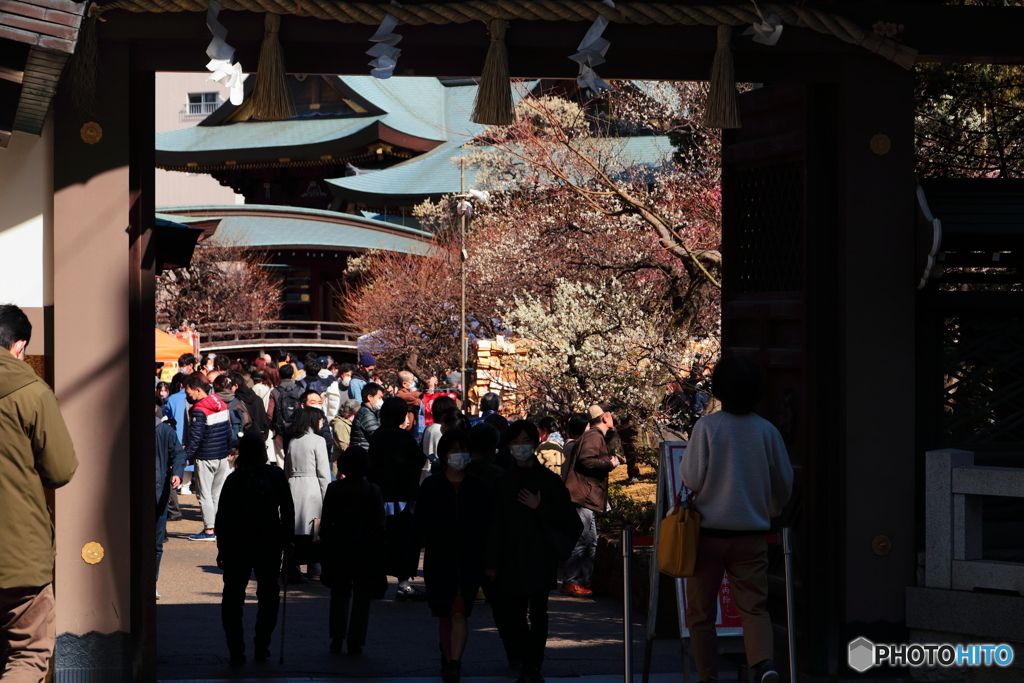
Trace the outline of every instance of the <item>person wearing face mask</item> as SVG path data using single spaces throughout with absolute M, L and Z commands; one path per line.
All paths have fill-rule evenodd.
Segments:
M 439 631 L 442 654 L 442 680 L 446 683 L 459 683 L 462 671 L 462 660 L 469 634 L 467 619 L 471 614 L 484 570 L 483 548 L 490 517 L 490 488 L 484 480 L 464 471 L 470 460 L 468 434 L 458 428 L 444 433 L 438 444 L 437 454 L 444 466 L 443 472 L 424 480 L 415 512 L 416 529 L 424 547 L 424 578 L 428 593 L 428 603 L 434 616 L 439 617 Z
M 503 621 L 500 629 L 510 664 L 521 663 L 518 683 L 543 683 L 541 672 L 548 631 L 548 599 L 550 591 L 556 588 L 558 563 L 568 558 L 583 530 L 583 525 L 568 492 L 560 477 L 538 461 L 536 454 L 540 441 L 538 429 L 531 421 L 519 420 L 510 425 L 504 436 L 516 465 L 497 478 L 493 484 L 491 526 L 487 537 L 486 574 L 495 583 L 501 608 L 494 614 Z
M 351 432 L 350 445 L 356 445 L 365 449 L 369 448 L 370 439 L 380 426 L 378 414 L 383 404 L 384 392 L 383 387 L 375 383 L 368 383 L 363 388 L 362 405 L 353 419 Z
M 165 406 L 170 396 L 170 385 L 166 382 L 161 381 L 156 384 L 156 398 L 160 400 L 161 409 Z
M 398 373 L 400 386 L 395 395 L 406 402 L 408 410 L 414 421 L 414 436 L 419 439 L 424 431 L 417 426 L 423 403 L 424 392 L 419 390 L 419 382 L 411 372 L 403 371 Z M 437 382 L 437 377 L 431 377 L 427 384 L 427 391 L 433 390 Z

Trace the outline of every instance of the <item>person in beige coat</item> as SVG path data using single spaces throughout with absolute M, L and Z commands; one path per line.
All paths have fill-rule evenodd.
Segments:
M 53 651 L 55 636 L 54 594 L 52 588 L 55 553 L 54 535 L 44 489 L 56 489 L 70 482 L 78 465 L 72 442 L 52 391 L 24 361 L 26 348 L 31 336 L 31 325 L 23 311 L 15 305 L 0 305 L 0 502 L 0 640 L 8 646 L 0 661 L 1 679 L 23 683 L 43 682 Z

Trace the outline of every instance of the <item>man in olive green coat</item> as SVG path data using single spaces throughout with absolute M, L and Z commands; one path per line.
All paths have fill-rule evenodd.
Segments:
M 6 650 L 0 650 L 0 683 L 40 683 L 46 675 L 55 640 L 54 599 L 52 586 L 55 551 L 54 534 L 43 488 L 59 488 L 70 481 L 78 465 L 71 440 L 53 393 L 24 360 L 32 326 L 21 309 L 13 305 L 0 305 L 0 550 L 0 647 L 6 644 Z

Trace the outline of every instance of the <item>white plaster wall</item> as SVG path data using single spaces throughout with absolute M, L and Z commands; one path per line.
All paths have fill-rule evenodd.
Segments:
M 216 82 L 207 80 L 209 73 L 157 72 L 156 77 L 156 133 L 165 132 L 195 126 L 204 119 L 205 115 L 189 115 L 187 103 L 189 93 L 218 92 L 222 103 L 228 100 L 229 90 Z M 218 181 L 206 174 L 194 174 L 156 169 L 156 192 L 155 202 L 157 207 L 184 206 L 219 204 L 244 204 L 244 197 L 235 194 L 229 187 L 221 186 Z
M 53 125 L 48 121 L 39 137 L 19 132 L 14 132 L 6 150 L 0 149 L 0 303 L 13 303 L 24 308 L 40 308 L 53 304 L 52 283 L 53 187 Z

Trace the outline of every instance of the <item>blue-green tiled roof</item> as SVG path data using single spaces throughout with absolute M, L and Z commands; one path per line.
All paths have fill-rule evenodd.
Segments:
M 185 224 L 213 220 L 219 221 L 215 236 L 229 243 L 262 248 L 312 247 L 361 251 L 369 249 L 377 249 L 425 255 L 431 251 L 431 236 L 428 232 L 358 216 L 329 211 L 291 207 L 255 205 L 226 205 L 217 206 L 166 207 L 157 212 L 157 217 Z M 178 211 L 188 212 L 192 215 L 178 215 Z M 278 215 L 245 215 L 250 214 L 280 214 Z
M 417 200 L 460 192 L 460 170 L 458 159 L 469 154 L 478 148 L 465 148 L 456 140 L 429 152 L 381 171 L 327 180 L 332 185 L 340 189 L 339 194 L 353 200 L 382 205 L 388 201 L 397 202 L 401 199 Z M 600 146 L 605 147 L 619 159 L 623 166 L 659 166 L 668 159 L 674 150 L 666 136 L 607 139 L 600 141 Z M 466 188 L 474 187 L 476 171 L 468 166 L 466 172 Z
M 167 153 L 190 153 L 224 150 L 252 150 L 262 148 L 295 147 L 319 144 L 355 135 L 378 122 L 404 134 L 427 140 L 464 142 L 483 131 L 485 127 L 470 120 L 478 85 L 445 86 L 438 78 L 418 77 L 395 77 L 383 80 L 368 76 L 335 76 L 341 83 L 384 114 L 369 113 L 343 118 L 307 118 L 285 121 L 250 121 L 210 126 L 199 126 L 157 134 L 156 150 Z M 514 102 L 518 100 L 536 82 L 514 83 Z
M 158 150 L 168 152 L 190 152 L 296 146 L 321 143 L 355 134 L 385 117 L 379 116 L 333 119 L 308 119 L 289 121 L 248 122 L 221 126 L 199 126 L 161 133 L 156 136 Z

